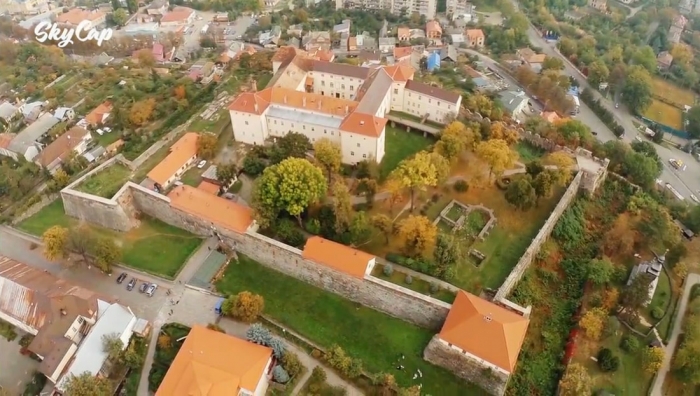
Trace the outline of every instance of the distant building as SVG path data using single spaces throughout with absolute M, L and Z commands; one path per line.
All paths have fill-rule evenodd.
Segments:
M 106 20 L 106 14 L 98 11 L 88 11 L 77 8 L 74 8 L 65 13 L 59 15 L 55 18 L 57 23 L 67 25 L 73 27 L 77 27 L 82 21 L 90 21 L 90 27 L 97 27 L 103 25 Z
M 659 53 L 657 57 L 657 67 L 661 70 L 668 70 L 670 67 L 673 61 L 673 57 L 668 51 L 664 51 L 660 53 Z
M 588 0 L 588 5 L 593 8 L 600 11 L 606 11 L 607 9 L 607 0 Z
M 437 20 L 431 20 L 426 23 L 426 28 L 425 30 L 426 36 L 429 40 L 440 39 L 441 39 L 442 35 L 442 28 Z
M 516 92 L 514 91 L 506 91 L 499 93 L 499 100 L 503 105 L 506 110 L 514 117 L 520 115 L 523 111 L 529 104 L 529 100 L 525 93 L 521 91 Z
M 194 165 L 197 158 L 197 146 L 198 134 L 193 132 L 188 132 L 175 143 L 170 149 L 168 156 L 164 159 L 149 172 L 147 177 L 151 183 L 161 191 L 165 190 L 181 177 L 190 167 Z
M 42 150 L 34 161 L 40 166 L 46 169 L 53 174 L 72 154 L 81 155 L 86 151 L 88 143 L 92 140 L 90 132 L 83 128 L 75 126 L 57 138 Z
M 424 15 L 427 19 L 431 19 L 435 17 L 437 13 L 437 0 L 336 0 L 335 5 L 336 9 L 367 9 L 372 10 L 385 9 L 396 15 L 404 13 L 408 15 L 415 13 L 420 15 Z
M 436 51 L 433 52 L 428 55 L 427 60 L 427 71 L 432 72 L 440 68 L 441 60 L 440 52 Z
M 392 37 L 382 37 L 378 39 L 379 43 L 379 48 L 380 52 L 385 53 L 391 53 L 393 52 L 395 47 L 396 47 L 396 38 Z
M 479 29 L 466 29 L 465 33 L 467 45 L 472 48 L 480 48 L 484 46 L 485 40 L 485 36 L 483 30 Z
M 195 17 L 195 12 L 193 9 L 185 7 L 175 7 L 173 10 L 167 13 L 161 18 L 160 23 L 161 26 L 166 27 L 179 26 L 193 24 Z

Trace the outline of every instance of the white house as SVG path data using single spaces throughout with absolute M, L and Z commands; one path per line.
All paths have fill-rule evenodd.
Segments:
M 54 126 L 60 122 L 57 118 L 53 117 L 51 114 L 45 113 L 41 117 L 21 131 L 13 138 L 6 149 L 0 150 L 0 154 L 6 155 L 16 159 L 20 156 L 24 157 L 28 161 L 33 161 L 43 148 L 43 144 L 40 143 L 40 139 L 48 133 Z
M 73 109 L 69 107 L 58 107 L 54 112 L 54 117 L 60 120 L 61 121 L 66 121 L 73 120 L 75 117 L 75 113 Z

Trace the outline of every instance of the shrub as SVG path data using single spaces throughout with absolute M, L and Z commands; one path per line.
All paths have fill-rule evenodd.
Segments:
M 282 366 L 278 365 L 273 370 L 273 377 L 274 381 L 278 383 L 283 384 L 288 382 L 290 378 L 289 374 L 287 372 Z
M 387 253 L 385 257 L 387 261 L 389 261 L 397 264 L 404 265 L 407 259 L 403 256 L 395 253 Z
M 359 359 L 351 359 L 350 364 L 347 370 L 346 374 L 351 378 L 355 378 L 359 377 L 362 373 L 363 369 L 363 365 L 361 360 Z
M 628 334 L 623 337 L 620 344 L 620 348 L 624 351 L 630 353 L 634 353 L 639 350 L 640 343 L 637 337 Z
M 294 377 L 300 373 L 302 369 L 302 365 L 299 359 L 298 355 L 295 354 L 287 350 L 282 359 L 282 365 L 291 377 Z
M 277 224 L 275 228 L 275 233 L 283 242 L 295 247 L 301 247 L 306 243 L 306 238 L 300 230 L 296 228 L 296 224 L 292 221 L 288 219 L 281 219 Z
M 313 349 L 311 353 L 311 356 L 316 359 L 320 359 L 321 358 L 323 354 L 320 350 L 317 349 Z
M 243 291 L 234 296 L 235 299 L 232 304 L 231 311 L 231 316 L 241 321 L 250 323 L 255 321 L 260 314 L 262 314 L 264 306 L 264 300 L 262 296 L 245 291 Z
M 285 354 L 286 350 L 286 346 L 284 342 L 278 338 L 273 337 L 272 336 L 267 345 L 269 347 L 273 350 L 273 354 L 275 358 L 280 359 L 282 359 Z
M 245 157 L 242 170 L 247 174 L 253 177 L 260 175 L 264 170 L 266 166 L 265 161 L 256 155 L 250 153 Z
M 440 199 L 440 195 L 438 194 L 433 194 L 431 198 L 431 201 L 434 203 L 438 201 Z
M 468 185 L 466 181 L 462 180 L 458 180 L 454 185 L 454 189 L 456 192 L 460 192 L 462 193 L 467 191 L 468 189 Z
M 310 379 L 311 382 L 316 383 L 321 383 L 325 382 L 327 378 L 327 374 L 325 370 L 320 366 L 316 366 L 313 370 Z
M 385 276 L 391 276 L 393 272 L 393 266 L 390 264 L 386 264 L 383 269 L 383 272 Z
M 430 293 L 433 294 L 437 293 L 440 289 L 439 285 L 435 283 L 431 283 L 430 286 Z
M 508 177 L 503 177 L 496 180 L 496 184 L 498 188 L 505 191 L 506 190 L 507 190 L 511 182 L 511 179 Z
M 413 279 L 412 279 L 411 275 L 406 275 L 405 279 L 405 283 L 409 285 L 412 284 Z
M 34 335 L 28 334 L 26 334 L 22 336 L 19 341 L 19 345 L 24 348 L 26 348 L 30 345 L 34 338 Z
M 316 235 L 320 234 L 321 228 L 321 226 L 319 220 L 314 218 L 308 221 L 305 226 L 306 230 L 310 233 Z
M 241 190 L 243 184 L 241 180 L 237 180 L 229 189 L 229 192 L 232 193 L 236 194 L 237 193 Z
M 597 358 L 599 367 L 603 372 L 613 372 L 617 370 L 619 366 L 619 358 L 613 354 L 611 350 L 607 348 L 604 348 L 599 351 Z
M 656 306 L 652 308 L 650 313 L 652 318 L 657 320 L 661 320 L 664 316 L 665 312 L 664 309 L 658 306 Z
M 246 339 L 251 342 L 258 344 L 268 346 L 272 338 L 272 336 L 269 330 L 259 323 L 254 323 L 256 324 L 251 325 L 246 332 Z
M 340 346 L 334 344 L 326 353 L 325 358 L 331 367 L 337 369 L 346 375 L 351 362 L 351 359 Z

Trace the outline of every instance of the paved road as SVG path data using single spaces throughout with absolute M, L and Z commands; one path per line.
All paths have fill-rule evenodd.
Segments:
M 700 284 L 700 275 L 692 273 L 688 275 L 681 299 L 679 309 L 673 327 L 673 331 L 666 349 L 664 359 L 662 366 L 657 375 L 652 388 L 651 396 L 662 396 L 662 392 L 663 384 L 667 375 L 671 368 L 671 360 L 676 349 L 679 337 L 682 331 L 682 323 L 684 318 L 692 287 L 697 284 Z
M 660 178 L 665 182 L 670 183 L 691 203 L 689 195 L 700 191 L 700 178 L 692 176 L 700 174 L 700 163 L 694 159 L 691 155 L 678 150 L 656 145 L 657 151 L 662 160 L 664 168 Z M 527 33 L 530 41 L 533 46 L 541 48 L 543 53 L 548 56 L 561 58 L 564 62 L 565 72 L 576 79 L 581 87 L 589 89 L 596 97 L 600 98 L 598 92 L 590 87 L 587 80 L 573 64 L 558 52 L 556 44 L 547 42 L 531 24 Z M 585 104 L 581 103 L 581 111 L 577 118 L 598 133 L 598 139 L 603 142 L 616 139 L 614 135 Z M 608 110 L 612 112 L 618 123 L 624 127 L 626 132 L 624 141 L 632 142 L 637 134 L 637 130 L 632 122 L 632 117 L 624 107 L 616 109 L 612 101 L 603 99 L 602 103 Z M 669 165 L 669 160 L 673 158 L 680 159 L 687 165 L 686 171 L 681 172 L 676 170 Z M 512 0 L 515 8 L 519 8 L 516 0 Z

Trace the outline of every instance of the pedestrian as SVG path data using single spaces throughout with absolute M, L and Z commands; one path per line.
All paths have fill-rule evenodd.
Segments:
M 417 374 L 414 374 L 413 379 L 414 380 L 417 378 Z

